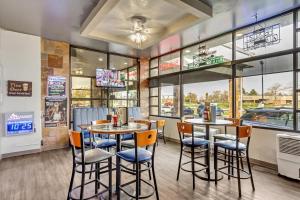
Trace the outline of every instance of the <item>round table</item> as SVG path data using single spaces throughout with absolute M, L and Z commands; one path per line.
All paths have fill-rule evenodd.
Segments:
M 147 125 L 139 123 L 130 122 L 128 125 L 124 125 L 120 127 L 115 127 L 110 123 L 108 123 L 88 126 L 87 129 L 90 133 L 97 134 L 112 134 L 116 135 L 116 152 L 119 152 L 121 149 L 121 140 L 120 136 L 123 134 L 134 133 L 141 131 L 144 131 L 148 129 Z M 120 159 L 117 155 L 116 158 L 116 190 L 117 200 L 120 200 L 120 185 L 121 181 L 120 170 Z
M 221 126 L 232 125 L 232 121 L 220 119 L 216 119 L 216 121 L 206 121 L 202 118 L 195 118 L 193 119 L 186 119 L 185 122 L 190 123 L 194 125 L 198 125 L 205 126 L 206 133 L 205 135 L 205 139 L 208 140 L 210 139 L 210 126 Z M 201 179 L 209 181 L 214 181 L 214 172 L 212 171 L 209 172 L 207 171 L 198 175 L 197 173 L 197 177 L 198 177 Z M 210 156 L 208 151 L 206 151 L 206 157 L 205 161 L 206 165 L 208 163 L 210 159 L 209 158 Z M 209 179 L 207 175 L 209 173 L 210 173 L 210 177 Z M 223 178 L 222 177 L 220 174 L 219 179 L 219 180 Z M 213 169 L 213 167 L 209 167 L 212 169 Z

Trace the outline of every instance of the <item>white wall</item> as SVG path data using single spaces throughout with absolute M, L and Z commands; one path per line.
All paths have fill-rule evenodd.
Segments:
M 0 35 L 0 46 L 2 54 L 3 78 L 3 101 L 0 105 L 0 110 L 1 114 L 8 112 L 19 112 L 34 111 L 36 132 L 28 135 L 7 137 L 4 132 L 3 125 L 3 121 L 1 121 L 0 138 L 0 154 L 5 154 L 33 150 L 39 150 L 41 147 L 40 143 L 42 138 L 41 129 L 41 105 L 40 101 L 41 95 L 41 42 L 39 37 L 3 30 Z M 6 94 L 7 80 L 31 81 L 33 86 L 32 97 L 8 97 Z
M 264 129 L 260 129 L 254 128 L 253 131 L 250 143 L 250 157 L 257 160 L 267 162 L 273 164 L 277 164 L 276 155 L 276 135 L 282 133 L 289 134 L 293 134 L 291 133 Z M 166 120 L 165 135 L 166 136 L 173 139 L 179 140 L 179 138 L 176 123 L 180 121 L 179 119 L 165 118 L 164 119 Z M 150 117 L 153 119 L 159 119 L 162 117 Z M 220 127 L 214 127 L 217 128 L 223 129 Z

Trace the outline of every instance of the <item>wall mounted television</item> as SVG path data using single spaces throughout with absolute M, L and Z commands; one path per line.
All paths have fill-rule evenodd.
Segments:
M 120 71 L 115 70 L 97 69 L 96 70 L 96 86 L 99 87 L 109 87 L 120 88 L 124 88 L 125 86 L 125 79 L 124 75 L 122 75 Z

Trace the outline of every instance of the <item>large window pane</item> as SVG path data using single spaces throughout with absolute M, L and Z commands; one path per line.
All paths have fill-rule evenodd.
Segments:
M 241 77 L 236 79 L 236 84 L 237 88 L 236 95 L 237 111 L 236 116 L 242 118 L 244 124 L 248 124 L 256 126 L 269 127 L 274 128 L 293 129 L 293 72 L 292 55 L 287 55 L 283 56 L 277 57 L 267 59 L 244 63 L 237 66 L 237 74 Z
M 179 117 L 180 115 L 180 91 L 179 80 L 179 76 L 168 76 L 170 77 L 162 78 L 160 81 L 160 115 L 164 116 Z
M 72 98 L 90 98 L 91 96 L 91 78 L 73 77 L 72 78 Z
M 206 66 L 217 64 L 229 61 L 233 60 L 232 59 L 232 36 L 233 35 L 229 34 L 212 40 L 187 48 L 183 49 L 182 52 L 183 65 L 182 69 L 185 70 L 197 68 L 200 68 Z
M 150 115 L 158 115 L 158 107 L 150 107 Z
M 183 75 L 183 88 L 184 100 L 183 115 L 186 116 L 203 117 L 204 106 L 206 102 L 213 103 L 217 106 L 217 118 L 232 117 L 232 112 L 231 110 L 232 106 L 232 96 L 231 90 L 232 86 L 231 81 L 231 76 L 232 70 L 230 66 L 221 67 L 215 68 L 189 73 Z
M 107 67 L 107 54 L 102 53 L 94 51 L 77 48 L 72 47 L 71 50 L 71 74 L 73 75 L 94 76 L 96 75 L 96 68 L 102 68 L 106 69 Z
M 173 53 L 160 57 L 159 66 L 159 74 L 161 75 L 176 72 L 180 70 L 180 51 Z
M 110 60 L 109 67 L 111 69 L 122 70 L 128 68 L 128 67 L 132 67 L 137 65 L 137 59 L 130 58 L 122 56 L 110 54 L 110 57 L 109 62 Z
M 240 59 L 250 57 L 271 53 L 293 48 L 293 14 L 288 14 L 283 16 L 269 20 L 241 30 L 236 31 L 236 59 Z M 252 34 L 253 31 L 256 34 Z M 273 44 L 270 42 L 273 41 Z

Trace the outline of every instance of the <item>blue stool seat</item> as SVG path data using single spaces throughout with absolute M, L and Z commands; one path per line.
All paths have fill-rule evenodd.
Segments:
M 116 146 L 116 140 L 114 139 L 100 139 L 96 140 L 94 143 L 93 141 L 93 146 L 97 148 L 109 148 L 115 146 Z
M 230 140 L 225 140 L 223 141 L 219 141 L 214 143 L 214 145 L 215 145 L 222 148 L 232 150 L 236 150 L 236 141 Z M 244 150 L 246 149 L 246 145 L 242 143 L 239 142 L 238 145 L 238 150 Z
M 123 159 L 129 162 L 135 162 L 135 157 L 136 159 L 135 153 L 135 149 L 130 149 L 122 151 L 121 151 L 117 153 L 117 157 L 118 156 Z M 138 148 L 138 162 L 143 162 L 150 161 L 152 157 L 152 153 L 151 152 L 147 150 L 142 148 Z
M 195 138 L 194 136 L 194 145 L 195 147 L 198 146 L 208 145 L 210 143 L 208 142 L 210 141 L 199 138 Z M 183 144 L 190 147 L 191 145 L 192 147 L 192 137 L 184 139 L 182 141 Z
M 134 135 L 130 133 L 128 134 L 126 134 L 122 135 L 122 140 L 130 140 L 134 139 Z

